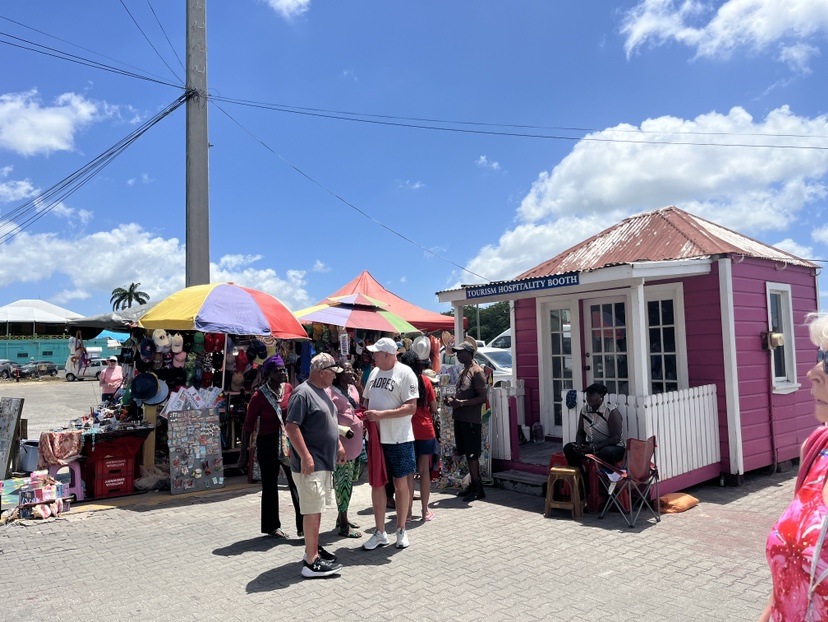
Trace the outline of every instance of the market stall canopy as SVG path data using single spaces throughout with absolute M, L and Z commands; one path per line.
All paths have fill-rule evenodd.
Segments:
M 419 332 L 419 329 L 394 313 L 372 305 L 328 304 L 322 304 L 295 312 L 295 316 L 302 322 L 310 323 L 315 322 L 348 328 L 380 331 L 390 333 L 406 333 Z
M 145 328 L 161 328 L 169 330 L 194 330 L 242 335 L 271 335 L 276 338 L 291 339 L 308 339 L 305 330 L 288 308 L 272 295 L 232 283 L 218 283 L 188 287 L 169 296 L 160 302 L 140 319 L 139 325 Z
M 385 310 L 395 313 L 420 330 L 427 332 L 433 332 L 439 330 L 454 331 L 454 318 L 420 308 L 395 295 L 385 288 L 367 271 L 363 271 L 359 276 L 329 296 L 329 300 L 338 297 L 359 294 L 382 301 L 386 303 Z M 464 326 L 467 326 L 467 321 L 464 317 Z
M 39 300 L 20 300 L 0 307 L 0 322 L 10 322 L 64 324 L 70 320 L 82 317 L 81 315 L 55 305 Z
M 85 329 L 95 329 L 108 330 L 119 332 L 126 330 L 135 325 L 142 316 L 148 311 L 155 306 L 156 303 L 149 303 L 141 305 L 137 305 L 133 307 L 87 317 L 80 317 L 66 323 L 71 328 L 79 328 L 84 330 L 84 337 L 86 338 Z

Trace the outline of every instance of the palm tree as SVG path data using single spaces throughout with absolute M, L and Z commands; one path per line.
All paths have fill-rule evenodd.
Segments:
M 131 283 L 127 289 L 121 288 L 115 288 L 112 292 L 111 302 L 113 311 L 120 309 L 131 308 L 133 303 L 140 304 L 146 304 L 149 300 L 149 295 L 145 292 L 137 290 L 141 283 Z

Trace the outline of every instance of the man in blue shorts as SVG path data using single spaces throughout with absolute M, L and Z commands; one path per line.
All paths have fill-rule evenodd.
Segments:
M 411 496 L 408 483 L 408 476 L 416 471 L 414 437 L 411 421 L 416 409 L 418 394 L 418 383 L 415 373 L 407 366 L 397 362 L 397 344 L 391 338 L 381 338 L 373 345 L 366 348 L 373 353 L 375 365 L 369 376 L 362 396 L 368 408 L 365 413 L 366 418 L 377 423 L 387 474 L 394 482 L 397 518 L 396 547 L 402 549 L 410 546 L 405 527 Z M 372 487 L 372 500 L 376 529 L 374 534 L 363 546 L 367 551 L 389 544 L 385 529 L 386 492 L 384 486 Z

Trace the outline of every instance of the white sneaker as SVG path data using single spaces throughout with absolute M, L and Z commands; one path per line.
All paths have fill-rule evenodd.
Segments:
M 396 548 L 401 549 L 407 548 L 409 545 L 409 540 L 406 532 L 403 528 L 398 528 L 396 534 Z
M 387 536 L 384 532 L 375 531 L 371 538 L 362 545 L 365 550 L 373 550 L 381 546 L 387 546 L 389 543 Z

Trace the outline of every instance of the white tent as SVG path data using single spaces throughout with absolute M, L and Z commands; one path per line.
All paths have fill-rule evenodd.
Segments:
M 65 323 L 69 320 L 81 318 L 83 316 L 53 304 L 40 300 L 20 300 L 0 307 L 0 322 L 27 322 L 50 323 Z
M 32 324 L 32 333 L 36 333 L 35 326 L 39 324 L 65 325 L 69 320 L 82 317 L 81 315 L 60 307 L 56 305 L 39 300 L 20 300 L 0 307 L 0 325 L 6 324 L 3 334 L 9 334 L 9 325 L 13 323 Z

